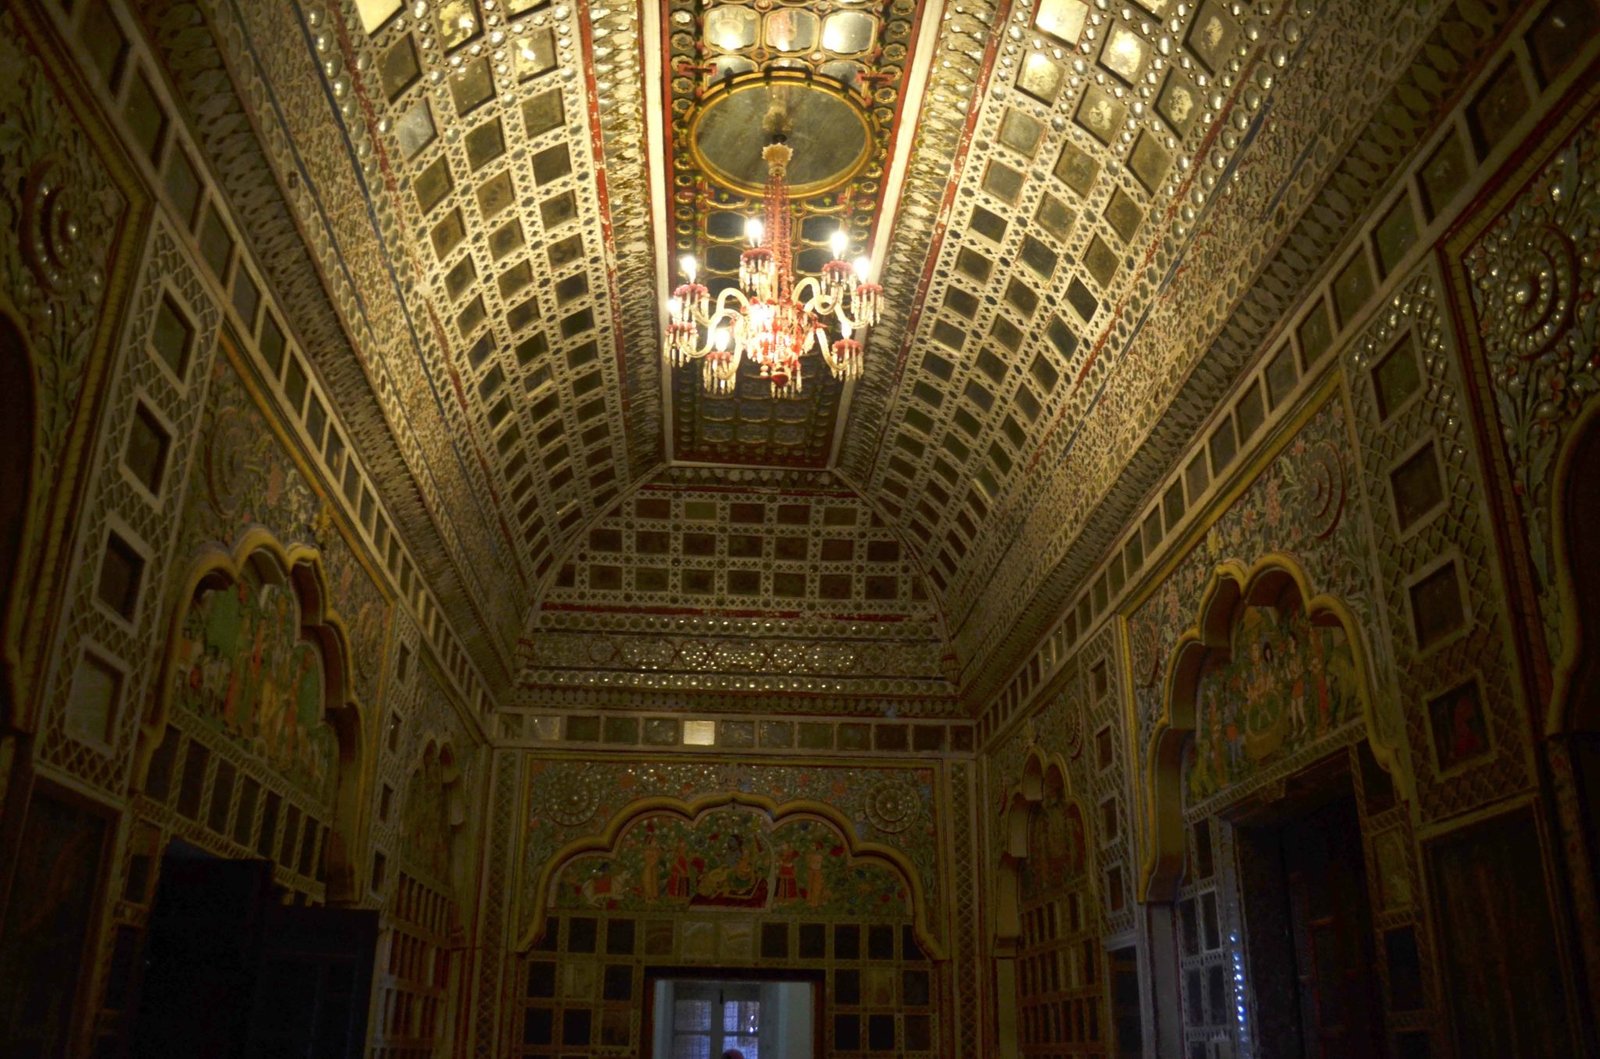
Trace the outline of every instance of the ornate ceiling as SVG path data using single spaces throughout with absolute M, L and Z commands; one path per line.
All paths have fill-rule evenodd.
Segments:
M 1445 7 L 1441 2 L 1150 0 L 619 2 L 615 0 L 345 0 L 324 5 L 205 0 L 154 15 L 174 56 L 207 33 L 233 87 L 229 102 L 199 73 L 185 90 L 214 150 L 228 149 L 235 188 L 270 174 L 276 196 L 259 211 L 258 240 L 285 239 L 287 212 L 321 283 L 298 327 L 324 336 L 318 367 L 369 447 L 388 446 L 386 490 L 406 533 L 439 544 L 424 570 L 485 671 L 514 704 L 663 705 L 690 692 L 715 706 L 948 713 L 1011 671 L 1274 323 L 1229 315 L 1269 279 L 1280 299 L 1315 276 L 1316 259 L 1272 275 L 1287 240 L 1360 136 L 1373 137 L 1385 101 Z M 801 398 L 775 401 L 753 375 L 726 399 L 702 394 L 697 370 L 666 368 L 660 354 L 663 295 L 685 250 L 725 276 L 752 196 L 731 169 L 761 131 L 730 97 L 764 72 L 826 84 L 837 104 L 814 129 L 794 106 L 796 148 L 831 173 L 801 204 L 802 266 L 814 269 L 834 227 L 870 258 L 886 292 L 885 320 L 869 336 L 865 377 L 843 386 L 811 357 Z M 1334 213 L 1377 191 L 1382 172 L 1338 192 Z M 252 145 L 242 148 L 229 106 L 248 119 Z M 280 283 L 307 282 L 284 264 Z

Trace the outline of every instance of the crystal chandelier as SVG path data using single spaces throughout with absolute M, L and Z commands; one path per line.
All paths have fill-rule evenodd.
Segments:
M 691 254 L 679 259 L 685 279 L 668 300 L 665 356 L 675 368 L 701 360 L 703 388 L 715 396 L 732 394 L 740 366 L 747 356 L 757 364 L 774 397 L 800 395 L 803 382 L 801 358 L 815 346 L 835 377 L 848 382 L 861 376 L 863 332 L 879 320 L 882 287 L 868 281 L 869 263 L 865 257 L 844 261 L 849 238 L 841 227 L 830 240 L 833 256 L 819 275 L 796 279 L 791 244 L 792 209 L 785 174 L 793 153 L 781 133 L 774 133 L 761 153 L 768 168 L 762 217 L 747 219 L 745 232 L 749 245 L 741 254 L 739 284 L 722 290 L 713 302 L 708 287 L 698 282 L 698 264 Z M 839 337 L 829 343 L 827 322 L 835 321 Z

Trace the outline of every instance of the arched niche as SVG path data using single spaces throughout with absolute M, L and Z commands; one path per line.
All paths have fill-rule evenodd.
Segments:
M 1147 750 L 1144 799 L 1146 814 L 1140 900 L 1162 902 L 1173 900 L 1185 863 L 1184 808 L 1192 801 L 1215 798 L 1286 761 L 1327 743 L 1356 723 L 1363 724 L 1376 760 L 1392 774 L 1403 797 L 1410 794 L 1409 777 L 1396 765 L 1397 751 L 1377 740 L 1367 656 L 1357 623 L 1341 601 L 1311 591 L 1302 570 L 1287 556 L 1268 556 L 1251 567 L 1226 562 L 1215 570 L 1202 595 L 1195 624 L 1180 637 L 1167 670 L 1162 713 L 1155 723 Z M 1193 749 L 1193 768 L 1185 769 L 1185 756 Z
M 994 1029 L 1000 1056 L 1013 1056 L 1045 1046 L 1064 1054 L 1103 1054 L 1112 1032 L 1107 1005 L 1098 878 L 1089 817 L 1071 785 L 1071 774 L 1062 758 L 1033 747 L 1025 758 L 1021 774 L 1005 796 L 998 826 L 1000 853 L 996 874 L 994 968 L 1000 1005 Z M 1056 1016 L 1070 1009 L 1077 1017 Z
M 421 757 L 408 780 L 402 812 L 402 832 L 411 857 L 432 878 L 448 886 L 453 897 L 460 899 L 467 882 L 462 873 L 467 869 L 470 859 L 465 848 L 466 803 L 462 770 L 452 742 L 428 738 L 425 743 Z
M 997 955 L 1014 954 L 1022 932 L 1021 912 L 1040 880 L 1065 872 L 1073 879 L 1084 876 L 1090 889 L 1097 893 L 1093 863 L 1093 844 L 1089 839 L 1089 818 L 1071 788 L 1070 773 L 1060 755 L 1048 754 L 1034 746 L 1025 758 L 1021 776 L 1006 794 L 998 825 L 1000 853 L 996 882 L 995 940 Z M 1046 822 L 1056 813 L 1076 821 L 1076 837 L 1072 841 L 1074 851 L 1045 847 L 1041 839 L 1065 838 Z
M 355 854 L 364 820 L 361 795 L 364 754 L 362 714 L 353 694 L 348 633 L 331 606 L 324 567 L 315 549 L 283 546 L 265 529 L 247 531 L 232 552 L 210 549 L 192 566 L 174 602 L 158 686 L 143 717 L 135 761 L 135 786 L 142 789 L 151 758 L 176 710 L 198 719 L 217 738 L 259 761 L 269 772 L 330 808 L 332 818 L 324 858 L 329 902 L 357 899 L 361 891 Z
M 544 933 L 552 902 L 577 900 L 590 909 L 627 909 L 636 904 L 658 910 L 733 907 L 778 914 L 787 906 L 802 914 L 816 911 L 826 898 L 825 912 L 849 919 L 850 911 L 832 906 L 837 871 L 880 874 L 894 883 L 922 950 L 933 960 L 945 960 L 945 949 L 931 929 L 930 910 L 916 870 L 898 849 L 858 839 L 852 823 L 829 804 L 800 800 L 778 804 L 762 796 L 730 791 L 689 802 L 665 797 L 641 798 L 615 815 L 597 834 L 569 843 L 548 860 L 532 884 L 519 951 L 529 951 Z M 692 850 L 677 848 L 680 835 L 726 820 L 726 826 L 712 828 L 718 835 L 712 855 L 701 855 L 699 864 L 677 865 L 678 857 L 692 857 Z
M 27 529 L 32 500 L 33 464 L 37 453 L 36 426 L 36 394 L 32 359 L 24 334 L 10 315 L 0 310 L 0 451 L 8 454 L 0 463 L 0 586 L 4 586 L 0 601 L 0 732 L 23 726 L 18 711 L 19 690 L 14 684 L 19 657 L 20 613 L 27 595 L 20 576 L 26 565 Z

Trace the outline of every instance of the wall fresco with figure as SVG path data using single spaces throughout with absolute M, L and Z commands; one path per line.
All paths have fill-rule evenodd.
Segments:
M 723 908 L 859 918 L 902 918 L 910 912 L 908 888 L 890 867 L 851 856 L 846 838 L 830 825 L 818 819 L 786 819 L 775 824 L 765 812 L 743 809 L 713 810 L 690 822 L 675 814 L 653 814 L 631 823 L 610 852 L 578 858 L 566 866 L 550 889 L 550 907 L 566 909 L 600 908 L 620 911 Z
M 237 745 L 255 754 L 298 786 L 324 800 L 331 798 L 338 746 L 332 727 L 324 721 L 325 675 L 320 649 L 301 637 L 300 606 L 291 587 L 266 581 L 249 571 L 235 583 L 201 592 L 185 616 L 173 658 L 170 691 L 173 704 L 205 720 Z
M 1349 439 L 1349 417 L 1341 400 L 1329 399 L 1316 411 L 1295 436 L 1228 508 L 1220 513 L 1203 538 L 1126 619 L 1137 709 L 1135 746 L 1146 747 L 1155 720 L 1162 710 L 1164 677 L 1179 636 L 1194 624 L 1204 589 L 1217 566 L 1230 559 L 1249 567 L 1268 549 L 1294 559 L 1316 589 L 1342 601 L 1363 629 L 1376 626 L 1381 606 L 1372 589 L 1369 534 L 1360 517 L 1349 517 L 1356 469 Z M 1376 637 L 1369 647 L 1374 667 L 1385 669 L 1393 652 Z M 1377 718 L 1382 734 L 1398 740 L 1398 720 L 1381 713 Z M 1250 665 L 1250 648 L 1232 663 L 1241 671 Z M 1218 700 L 1219 717 L 1228 707 Z
M 1299 600 L 1292 593 L 1277 607 L 1246 606 L 1233 627 L 1230 656 L 1212 655 L 1202 676 L 1196 706 L 1195 754 L 1187 778 L 1187 795 L 1196 802 L 1210 797 L 1329 735 L 1361 712 L 1358 691 L 1359 675 L 1343 629 L 1309 623 Z
M 938 873 L 937 831 L 934 819 L 935 770 L 926 768 L 745 765 L 732 776 L 721 766 L 703 762 L 529 761 L 527 807 L 522 859 L 524 876 L 531 884 L 568 843 L 589 838 L 636 800 L 664 796 L 690 804 L 699 799 L 729 793 L 759 796 L 777 805 L 805 800 L 827 805 L 848 820 L 858 840 L 894 849 L 909 865 L 929 909 L 936 908 L 943 895 Z M 802 882 L 809 870 L 814 843 L 803 852 L 795 872 Z M 658 876 L 664 889 L 670 864 L 664 840 L 660 840 L 663 860 Z M 825 879 L 833 870 L 837 859 L 831 852 L 822 859 Z M 787 835 L 792 824 L 786 821 L 775 834 Z M 642 859 L 629 871 L 636 883 Z M 937 931 L 939 916 L 930 915 L 929 927 Z M 776 889 L 778 865 L 775 858 L 772 881 Z

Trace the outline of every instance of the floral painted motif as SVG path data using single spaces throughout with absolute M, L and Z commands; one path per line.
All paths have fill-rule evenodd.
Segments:
M 291 589 L 247 576 L 232 584 L 204 592 L 192 605 L 184 621 L 174 659 L 171 692 L 175 704 L 201 718 L 307 790 L 325 799 L 330 797 L 337 743 L 331 727 L 323 720 L 324 672 L 320 651 L 300 636 L 300 609 Z

